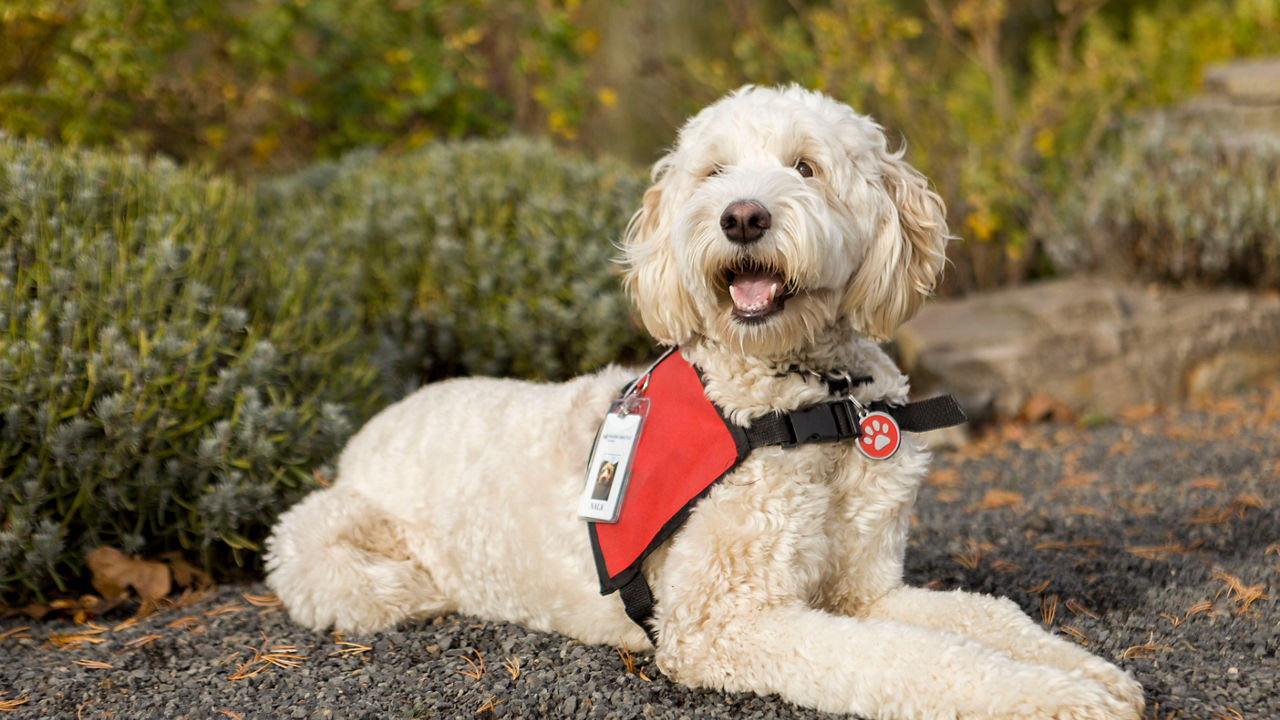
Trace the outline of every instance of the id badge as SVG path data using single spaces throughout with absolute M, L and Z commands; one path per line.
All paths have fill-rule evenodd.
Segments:
M 649 406 L 648 398 L 629 395 L 624 398 L 614 401 L 597 434 L 591 454 L 579 507 L 579 517 L 597 522 L 614 523 L 618 520 L 634 454 Z

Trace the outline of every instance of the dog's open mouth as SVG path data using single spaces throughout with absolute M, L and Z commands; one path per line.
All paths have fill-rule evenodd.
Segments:
M 733 313 L 736 318 L 750 322 L 758 322 L 781 310 L 785 302 L 792 294 L 784 277 L 777 270 L 754 263 L 748 262 L 730 268 L 725 271 L 724 280 L 733 304 Z

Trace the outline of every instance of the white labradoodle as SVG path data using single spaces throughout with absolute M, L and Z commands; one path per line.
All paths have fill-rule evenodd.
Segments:
M 1005 598 L 906 587 L 901 579 L 909 516 L 929 455 L 908 436 L 897 454 L 883 462 L 864 458 L 849 441 L 756 449 L 698 503 L 681 529 L 643 563 L 656 600 L 656 662 L 666 675 L 688 685 L 777 694 L 799 705 L 875 718 L 1138 718 L 1144 704 L 1140 686 L 1120 669 L 1045 631 Z M 875 379 L 854 389 L 860 401 L 905 402 L 908 382 L 876 344 L 916 311 L 942 269 L 947 235 L 942 202 L 919 173 L 888 148 L 880 126 L 828 97 L 801 89 L 745 87 L 703 110 L 684 125 L 675 148 L 654 166 L 654 181 L 625 236 L 626 282 L 648 331 L 664 345 L 675 345 L 702 374 L 706 394 L 733 424 L 830 400 L 830 389 L 812 374 L 850 373 Z M 586 527 L 577 512 L 595 432 L 612 400 L 637 373 L 614 367 L 561 384 L 466 378 L 430 385 L 380 413 L 353 438 L 340 459 L 338 481 L 283 514 L 268 544 L 268 582 L 297 621 L 311 628 L 358 632 L 455 611 L 642 651 L 651 647 L 644 631 L 628 618 L 617 595 L 601 596 Z

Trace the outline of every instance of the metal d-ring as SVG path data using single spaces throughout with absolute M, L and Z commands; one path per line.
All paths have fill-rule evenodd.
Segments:
M 837 375 L 845 381 L 848 389 L 846 395 L 846 399 L 854 409 L 859 423 L 868 416 L 871 411 L 856 398 L 853 393 L 854 384 L 852 376 L 846 371 L 840 370 Z
M 848 402 L 852 405 L 857 415 L 858 421 L 860 422 L 870 414 L 870 410 L 854 397 L 852 393 L 848 393 L 847 398 Z

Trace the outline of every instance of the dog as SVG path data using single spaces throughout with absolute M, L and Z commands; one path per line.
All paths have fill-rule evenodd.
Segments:
M 591 497 L 597 500 L 604 500 L 608 498 L 611 490 L 614 477 L 617 467 L 617 462 L 604 461 L 600 465 L 595 484 Z
M 871 718 L 1138 718 L 1143 706 L 1142 688 L 1121 669 L 1043 630 L 1007 598 L 906 587 L 902 578 L 910 512 L 929 459 L 919 440 L 906 434 L 892 458 L 871 460 L 846 441 L 753 449 L 693 505 L 683 525 L 642 561 L 655 605 L 648 627 L 632 622 L 618 597 L 600 594 L 585 522 L 576 515 L 594 439 L 605 413 L 638 371 L 612 367 L 559 384 L 476 378 L 430 384 L 374 417 L 344 448 L 334 486 L 314 492 L 281 516 L 267 544 L 268 582 L 297 623 L 355 634 L 455 611 L 593 642 L 653 652 L 658 666 L 672 680 L 692 686 L 778 695 L 798 705 Z M 823 378 L 852 374 L 871 377 L 849 391 L 859 403 L 907 401 L 908 383 L 879 345 L 930 296 L 943 267 L 948 233 L 943 202 L 874 121 L 825 95 L 800 88 L 745 86 L 690 118 L 652 172 L 652 182 L 622 238 L 624 283 L 648 332 L 662 345 L 679 348 L 728 425 L 746 427 L 756 419 L 831 400 L 832 388 Z

